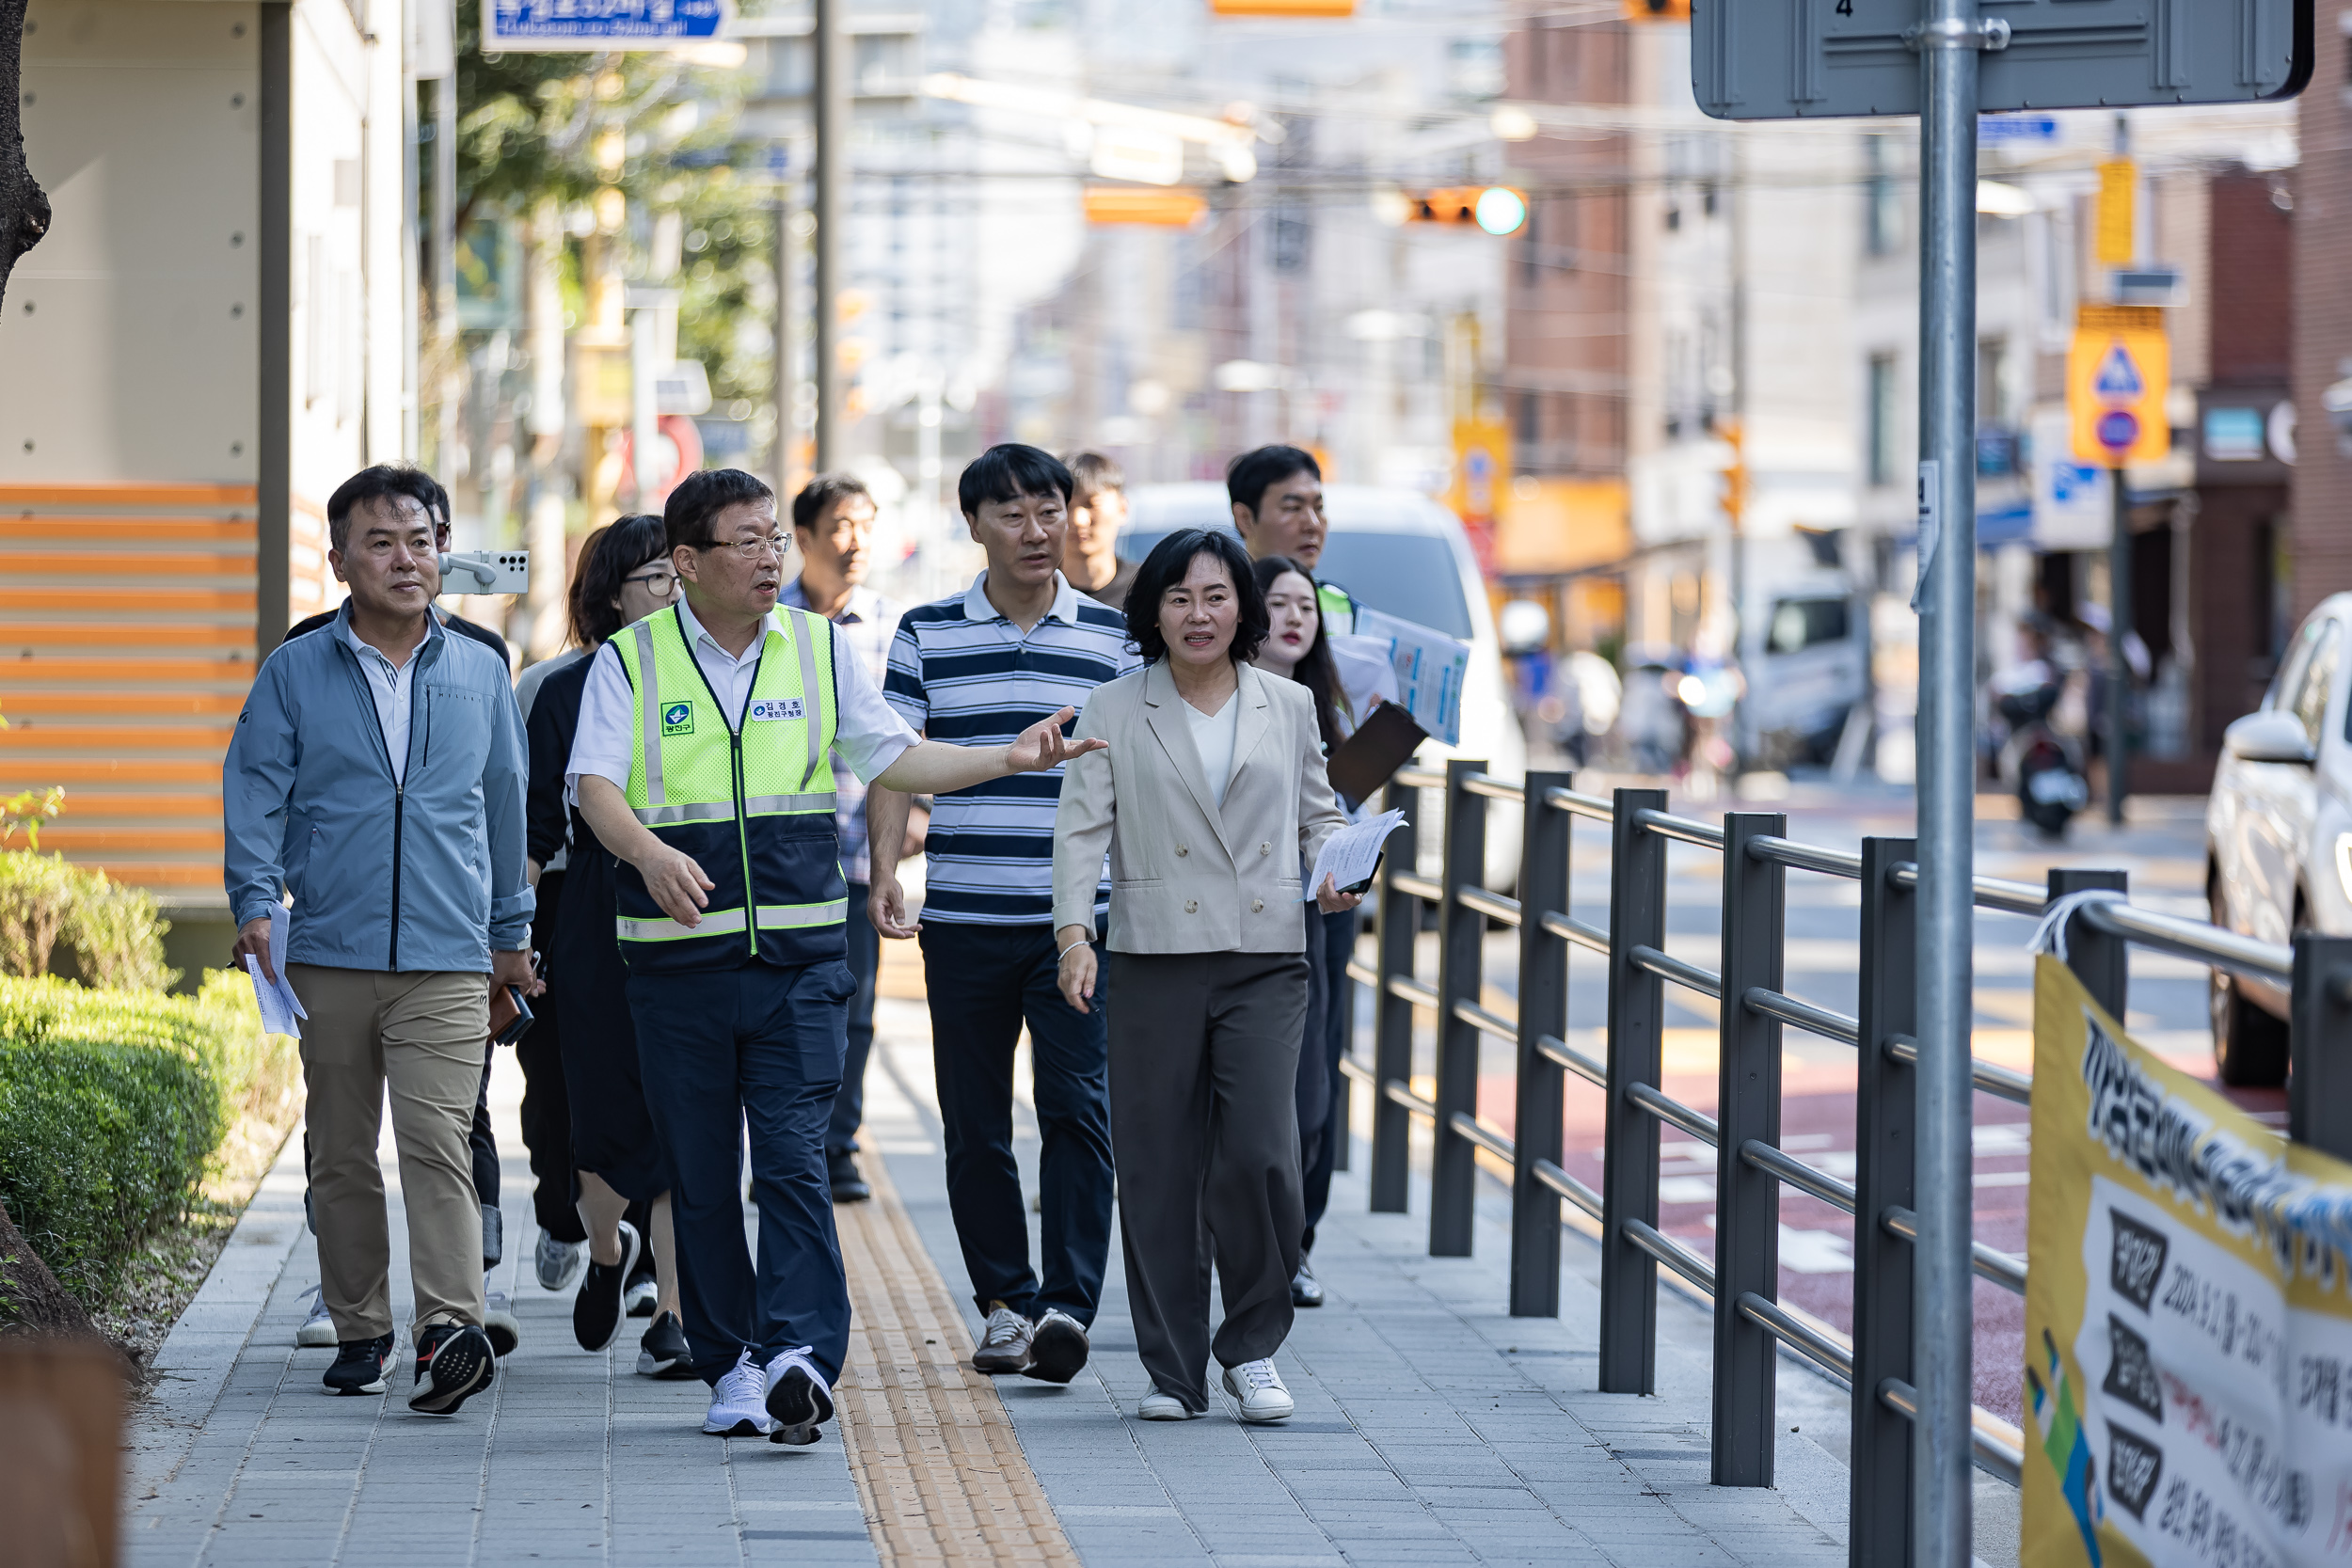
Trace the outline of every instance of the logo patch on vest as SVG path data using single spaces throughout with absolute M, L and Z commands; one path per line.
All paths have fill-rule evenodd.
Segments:
M 664 705 L 660 715 L 663 736 L 691 735 L 694 730 L 692 705 L 689 702 L 677 702 Z
M 797 721 L 804 719 L 804 704 L 802 698 L 756 700 L 749 705 L 748 718 L 753 721 Z

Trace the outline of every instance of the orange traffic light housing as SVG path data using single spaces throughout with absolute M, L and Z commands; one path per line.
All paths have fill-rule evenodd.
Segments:
M 1436 188 L 1419 193 L 1405 193 L 1406 222 L 1474 227 L 1498 236 L 1515 232 L 1524 225 L 1530 206 L 1524 191 L 1499 184 Z
M 1092 226 L 1126 225 L 1185 228 L 1195 226 L 1208 214 L 1207 199 L 1199 192 L 1185 189 L 1138 186 L 1089 185 L 1082 191 L 1084 219 Z
M 1621 0 L 1623 18 L 1629 22 L 1678 22 L 1688 24 L 1691 14 L 1691 0 Z
M 1726 419 L 1718 421 L 1718 435 L 1730 447 L 1730 462 L 1722 471 L 1723 487 L 1722 501 L 1727 520 L 1736 531 L 1743 523 L 1748 496 L 1749 475 L 1744 459 L 1744 433 L 1739 420 Z
M 1270 18 L 1344 18 L 1354 16 L 1357 0 L 1211 0 L 1210 10 L 1213 15 L 1225 16 Z

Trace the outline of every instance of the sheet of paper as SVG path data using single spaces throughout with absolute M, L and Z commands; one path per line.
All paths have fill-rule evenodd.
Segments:
M 1470 654 L 1470 644 L 1428 627 L 1361 606 L 1355 616 L 1354 634 L 1386 645 L 1394 673 L 1398 701 L 1428 733 L 1449 746 L 1460 745 L 1462 698 Z
M 1371 877 L 1384 843 L 1405 817 L 1401 810 L 1390 810 L 1335 832 L 1322 846 L 1304 897 L 1311 900 L 1328 876 L 1336 888 L 1343 890 Z
M 307 1019 L 307 1012 L 287 978 L 284 965 L 290 928 L 290 913 L 282 904 L 271 906 L 269 941 L 271 966 L 276 972 L 275 983 L 267 979 L 249 954 L 245 960 L 254 987 L 264 1030 L 269 1033 L 301 1038 L 298 1020 Z

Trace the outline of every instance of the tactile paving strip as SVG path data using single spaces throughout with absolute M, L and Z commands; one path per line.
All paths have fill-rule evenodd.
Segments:
M 864 1171 L 874 1191 L 871 1201 L 837 1206 L 835 1215 L 854 1314 L 848 1362 L 835 1392 L 837 1426 L 882 1568 L 935 1563 L 1079 1563 L 1019 1445 L 1012 1424 L 989 1378 L 970 1369 L 970 1335 L 878 1159 L 868 1159 Z

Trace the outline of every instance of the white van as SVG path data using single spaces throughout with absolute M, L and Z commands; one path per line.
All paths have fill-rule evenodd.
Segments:
M 1325 490 L 1328 532 L 1315 576 L 1347 590 L 1358 603 L 1467 641 L 1472 647 L 1463 697 L 1462 745 L 1456 749 L 1427 741 L 1417 755 L 1424 765 L 1440 766 L 1454 755 L 1485 759 L 1494 776 L 1518 783 L 1526 773 L 1526 744 L 1508 692 L 1487 595 L 1462 525 L 1451 512 L 1422 494 L 1402 490 L 1334 483 Z M 1120 559 L 1139 562 L 1160 539 L 1181 528 L 1231 528 L 1231 503 L 1221 482 L 1139 485 L 1129 492 L 1130 516 L 1117 544 Z M 1521 840 L 1520 812 L 1501 806 L 1489 815 L 1486 886 L 1505 892 L 1516 884 Z M 1424 869 L 1436 872 L 1439 802 L 1433 793 L 1424 797 L 1420 847 Z

